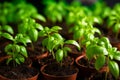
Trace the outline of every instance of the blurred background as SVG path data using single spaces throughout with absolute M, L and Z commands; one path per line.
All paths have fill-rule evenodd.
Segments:
M 106 2 L 107 5 L 111 7 L 113 7 L 115 4 L 120 2 L 120 0 L 63 0 L 67 2 L 67 3 L 71 3 L 73 1 L 78 1 L 83 4 L 85 5 L 89 5 L 95 3 L 97 1 L 102 1 Z M 45 1 L 45 2 L 49 1 L 51 0 L 5 0 L 0 0 L 1 3 L 6 1 L 11 2 L 16 2 L 25 1 L 30 3 L 37 7 L 38 9 L 42 9 L 44 6 L 42 2 Z M 61 1 L 59 0 L 52 0 L 51 1 Z

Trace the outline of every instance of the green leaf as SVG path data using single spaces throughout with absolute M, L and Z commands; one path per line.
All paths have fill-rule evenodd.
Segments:
M 28 28 L 28 22 L 27 22 L 20 24 L 18 27 L 18 32 L 24 34 L 27 32 Z M 26 20 L 27 20 L 27 19 L 26 18 Z
M 95 55 L 99 55 L 103 54 L 104 55 L 108 55 L 108 50 L 107 52 L 106 48 L 100 46 L 94 45 L 89 45 L 88 47 L 87 45 L 86 54 L 88 58 L 89 59 L 90 59 Z
M 20 62 L 18 58 L 16 58 L 15 61 L 17 64 L 20 64 Z
M 70 51 L 72 50 L 68 47 L 63 47 L 64 57 L 66 57 L 68 52 L 69 51 Z
M 5 51 L 6 53 L 11 52 L 12 46 L 12 44 L 8 44 L 7 46 L 6 44 Z
M 12 58 L 8 58 L 6 62 L 7 66 L 10 62 L 11 60 L 12 62 Z
M 75 33 L 73 34 L 73 38 L 76 40 L 81 38 L 82 37 L 83 37 L 85 31 L 83 30 L 85 29 L 82 29 L 78 30 L 72 33 Z
M 118 33 L 120 29 L 120 23 L 119 23 L 115 24 L 115 26 L 113 28 L 113 32 Z
M 120 60 L 120 51 L 116 51 L 114 54 L 114 59 L 118 60 L 119 62 Z
M 14 50 L 13 54 L 14 53 L 19 53 L 20 51 L 20 46 L 18 45 L 13 45 L 12 48 L 12 50 Z
M 64 44 L 71 44 L 75 45 L 78 49 L 79 51 L 80 49 L 80 45 L 78 44 L 79 43 L 74 40 L 68 40 L 64 42 L 66 43 Z
M 43 26 L 40 24 L 36 23 L 36 26 L 35 27 L 39 30 L 43 30 Z
M 53 48 L 53 46 L 55 45 L 54 43 L 53 45 L 54 37 L 49 37 L 48 40 L 47 49 L 51 52 Z
M 27 36 L 26 36 L 23 38 L 24 44 L 27 43 L 31 43 L 32 42 L 30 38 Z
M 40 20 L 41 21 L 46 22 L 45 16 L 44 18 L 42 15 L 38 14 L 34 14 L 33 17 Z
M 42 43 L 43 47 L 47 47 L 48 42 L 48 38 L 44 38 L 46 39 L 43 39 Z
M 14 33 L 14 32 L 11 26 L 7 25 L 3 26 L 2 25 L 3 30 L 4 30 L 12 34 Z
M 53 31 L 58 32 L 60 30 L 61 30 L 63 29 L 59 26 L 54 26 L 50 29 Z
M 63 40 L 63 38 L 59 33 L 55 33 L 51 35 L 53 36 L 53 37 L 58 40 Z
M 24 57 L 28 57 L 27 51 L 25 47 L 24 46 L 20 46 L 20 52 Z
M 33 42 L 37 41 L 38 37 L 38 31 L 37 30 L 33 28 L 34 29 L 31 29 L 28 33 L 28 34 L 30 38 Z
M 109 61 L 108 65 L 110 70 L 110 71 L 115 78 L 117 79 L 119 76 L 119 65 L 114 61 Z
M 43 37 L 47 35 L 44 30 L 40 30 L 42 31 L 38 31 L 40 32 L 38 33 L 40 37 Z
M 12 36 L 8 33 L 2 33 L 2 36 L 5 38 L 13 41 L 13 36 Z
M 62 61 L 63 57 L 63 50 L 59 49 L 60 50 L 57 50 L 56 54 L 56 58 L 57 62 L 58 62 Z
M 112 48 L 112 44 L 111 46 L 109 39 L 107 37 L 103 37 L 99 40 L 102 41 L 105 43 L 105 46 L 107 49 Z
M 24 57 L 19 57 L 18 60 L 23 63 L 24 63 L 25 59 Z
M 99 55 L 101 56 L 98 56 L 95 62 L 95 67 L 98 71 L 105 63 L 105 56 L 103 55 Z

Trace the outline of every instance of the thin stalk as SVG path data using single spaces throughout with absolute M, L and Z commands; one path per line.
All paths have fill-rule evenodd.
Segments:
M 51 51 L 53 58 L 54 60 L 55 58 L 54 51 Z
M 34 52 L 34 47 L 33 43 L 31 43 L 31 47 Z
M 109 57 L 107 57 L 106 61 L 106 65 L 108 65 Z M 106 70 L 105 76 L 105 80 L 107 80 L 107 74 L 108 76 L 107 72 L 108 73 Z
M 116 33 L 115 38 L 116 40 L 118 37 L 118 33 Z

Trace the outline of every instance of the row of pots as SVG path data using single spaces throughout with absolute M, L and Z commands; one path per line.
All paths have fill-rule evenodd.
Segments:
M 33 62 L 32 65 L 33 63 L 33 67 L 31 64 L 25 68 L 30 68 L 36 71 L 37 71 L 35 75 L 33 77 L 26 79 L 18 79 L 21 80 L 38 80 L 41 75 L 45 77 L 41 79 L 46 80 L 74 80 L 78 79 L 78 80 L 82 78 L 92 80 L 91 78 L 91 74 L 93 78 L 93 74 L 97 73 L 97 70 L 95 68 L 89 67 L 84 66 L 79 63 L 79 61 L 86 57 L 85 52 L 84 50 L 83 52 L 78 54 L 72 53 L 67 54 L 74 60 L 69 64 L 67 65 L 72 66 L 74 66 L 74 68 L 76 72 L 75 72 L 72 74 L 65 76 L 59 76 L 49 75 L 49 74 L 44 72 L 47 66 L 53 65 L 54 60 L 51 60 L 45 63 L 41 63 L 43 62 L 41 60 L 43 59 L 48 60 L 48 56 L 49 57 L 51 56 L 47 53 L 49 52 L 47 52 L 44 54 L 38 57 L 39 56 L 35 57 L 37 59 L 30 58 L 33 60 L 30 62 Z M 3 77 L 5 76 L 0 75 L 0 80 L 13 80 L 15 79 L 10 79 Z M 108 69 L 106 67 L 105 70 L 100 70 L 104 72 Z M 38 65 L 34 65 L 34 61 L 35 63 L 36 61 Z M 37 69 L 37 70 L 33 68 L 39 67 L 38 66 L 40 67 Z M 83 63 L 88 63 L 84 61 L 83 61 Z

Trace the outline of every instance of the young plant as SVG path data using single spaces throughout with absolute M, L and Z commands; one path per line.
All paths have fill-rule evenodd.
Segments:
M 15 4 L 7 2 L 2 3 L 4 4 L 0 4 L 0 24 L 4 25 L 10 23 L 15 23 L 13 24 L 18 23 L 20 22 L 25 20 L 24 19 L 28 18 L 32 18 L 37 19 L 44 22 L 46 21 L 44 17 L 40 14 L 38 13 L 36 8 L 31 4 L 30 4 L 23 2 L 18 3 L 20 4 Z
M 6 64 L 10 64 L 8 63 L 13 62 L 13 65 L 14 67 L 21 64 L 22 63 L 24 63 L 26 57 L 27 59 L 28 56 L 27 51 L 25 45 L 26 47 L 28 42 L 29 43 L 32 41 L 28 38 L 30 37 L 24 36 L 22 34 L 18 34 L 14 37 L 10 35 L 5 37 L 8 39 L 12 41 L 12 43 L 9 43 L 9 44 L 5 46 L 5 52 L 8 53 L 6 54 L 10 56 L 10 59 L 9 57 L 6 63 Z
M 120 28 L 120 14 L 119 16 L 120 12 L 120 9 L 119 11 L 120 4 L 116 4 L 116 5 L 113 9 L 108 18 L 108 28 L 111 28 L 113 32 L 114 34 L 115 32 L 115 38 L 118 39 L 119 32 Z
M 7 38 L 5 37 L 11 35 L 9 34 L 14 34 L 14 32 L 11 26 L 7 25 L 2 25 L 4 26 L 0 26 L 0 40 L 2 37 Z
M 77 40 L 79 44 L 81 47 L 86 46 L 87 43 L 89 43 L 89 41 L 93 40 L 95 38 L 95 34 L 99 34 L 100 35 L 101 34 L 100 30 L 94 27 L 93 28 L 93 23 L 89 22 L 87 17 L 83 18 L 80 22 L 79 20 L 79 23 L 74 26 L 70 28 L 70 32 L 74 33 L 73 34 L 73 39 Z
M 88 45 L 87 46 L 86 51 L 86 55 L 89 61 L 93 59 L 95 60 L 95 64 L 94 65 L 96 69 L 96 70 L 100 70 L 103 66 L 107 66 L 109 68 L 109 72 L 107 69 L 106 73 L 105 80 L 107 80 L 107 75 L 108 73 L 112 73 L 113 76 L 117 79 L 119 76 L 119 66 L 116 61 L 116 60 L 119 61 L 120 61 L 120 52 L 119 50 L 118 52 L 116 47 L 112 47 L 112 45 L 110 43 L 108 38 L 106 37 L 102 37 L 100 38 L 96 38 Z
M 36 20 L 29 18 L 28 20 L 28 18 L 24 20 L 18 27 L 18 33 L 19 33 L 29 36 L 32 42 L 32 45 L 31 43 L 33 51 L 34 49 L 33 43 L 37 41 L 39 36 L 40 35 L 38 35 L 40 30 L 44 30 L 43 29 L 42 25 L 39 24 L 34 21 Z
M 17 16 L 13 16 L 14 20 L 15 23 L 17 20 L 17 22 L 22 21 L 23 21 L 27 18 L 30 18 L 37 19 L 44 22 L 46 21 L 44 17 L 40 14 L 38 13 L 36 8 L 31 4 L 23 2 L 18 3 L 20 4 L 15 5 L 14 3 L 14 6 L 16 6 L 14 12 L 14 14 L 12 14 Z
M 43 46 L 47 48 L 50 53 L 52 53 L 53 58 L 56 59 L 57 62 L 61 62 L 62 63 L 63 58 L 67 56 L 67 51 L 70 50 L 69 48 L 64 46 L 64 44 L 72 44 L 77 46 L 80 51 L 80 47 L 78 43 L 74 40 L 67 40 L 65 41 L 63 37 L 58 33 L 58 30 L 61 30 L 61 27 L 57 26 L 53 26 L 51 29 L 47 27 L 43 28 L 45 29 L 41 31 L 40 34 L 41 36 L 45 37 L 42 42 Z
M 52 0 L 53 1 L 49 0 L 49 5 L 47 1 L 47 3 L 45 3 L 45 7 L 46 6 L 44 11 L 47 18 L 53 22 L 54 23 L 58 21 L 58 22 L 62 22 L 62 21 L 66 14 L 66 6 L 65 2 L 61 0 L 62 1 L 57 2 Z
M 10 23 L 13 17 L 14 11 L 14 7 L 11 3 L 5 2 L 4 3 L 0 3 L 0 24 L 2 25 L 6 25 L 9 21 Z

